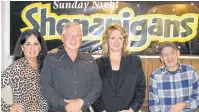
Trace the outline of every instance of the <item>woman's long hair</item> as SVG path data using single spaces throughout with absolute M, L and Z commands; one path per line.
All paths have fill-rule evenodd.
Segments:
M 41 46 L 41 50 L 38 55 L 37 57 L 37 61 L 39 65 L 39 71 L 41 70 L 45 56 L 46 56 L 48 49 L 46 43 L 44 39 L 38 31 L 34 29 L 29 29 L 25 31 L 19 36 L 21 37 L 19 37 L 14 50 L 14 60 L 16 60 L 20 58 L 24 57 L 24 53 L 23 53 L 21 45 L 22 47 L 23 45 L 31 35 L 34 35 L 37 39 L 39 42 Z

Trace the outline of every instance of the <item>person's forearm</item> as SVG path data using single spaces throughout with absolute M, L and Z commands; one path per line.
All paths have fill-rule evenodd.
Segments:
M 101 90 L 98 86 L 97 88 L 93 87 L 89 92 L 87 95 L 82 98 L 84 102 L 83 109 L 87 108 L 96 101 L 99 97 L 101 93 Z
M 198 108 L 199 104 L 199 77 L 196 71 L 195 71 L 193 75 L 193 81 L 192 88 L 193 86 L 192 95 L 189 99 L 190 100 L 185 101 L 186 105 L 185 109 L 186 108 L 187 109 L 194 110 Z
M 100 97 L 102 89 L 102 84 L 101 80 L 99 76 L 97 76 L 99 74 L 96 74 L 96 77 L 94 78 L 92 82 L 93 84 L 93 85 L 87 95 L 81 98 L 85 101 L 84 102 L 83 108 L 88 108 L 88 106 L 92 104 Z
M 11 105 L 6 103 L 3 99 L 2 97 L 1 100 L 1 110 L 4 112 L 10 112 L 11 106 Z
M 185 108 L 186 109 L 193 110 L 197 109 L 197 108 L 199 105 L 198 101 L 199 103 L 199 99 L 195 98 L 197 99 L 191 98 L 189 100 L 185 101 L 185 105 L 186 103 Z
M 64 97 L 63 99 L 59 94 L 54 88 L 50 87 L 50 85 L 48 86 L 43 86 L 42 89 L 42 93 L 44 97 L 48 102 L 49 104 L 55 107 L 60 108 L 64 108 L 66 104 L 64 101 Z

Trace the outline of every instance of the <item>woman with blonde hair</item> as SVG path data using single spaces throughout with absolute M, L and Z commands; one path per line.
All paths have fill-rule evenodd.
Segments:
M 116 24 L 108 26 L 107 27 L 102 37 L 102 57 L 96 59 L 97 64 L 99 69 L 100 76 L 102 80 L 102 93 L 99 99 L 94 103 L 93 107 L 95 111 L 96 112 L 119 112 L 117 111 L 124 112 L 136 112 L 139 110 L 143 103 L 145 96 L 145 90 L 146 86 L 145 77 L 142 67 L 141 59 L 137 56 L 131 54 L 128 50 L 128 34 L 124 28 Z

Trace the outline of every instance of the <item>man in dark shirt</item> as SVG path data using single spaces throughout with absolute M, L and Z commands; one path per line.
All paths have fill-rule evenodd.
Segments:
M 85 53 L 79 52 L 79 48 L 82 42 L 82 31 L 80 25 L 77 23 L 67 23 L 64 27 L 61 36 L 62 41 L 64 47 L 54 54 L 50 54 L 46 56 L 43 66 L 41 74 L 41 81 L 42 93 L 47 100 L 50 106 L 49 109 L 50 112 L 81 112 L 81 111 L 85 112 L 89 112 L 89 106 L 97 100 L 101 93 L 102 87 L 102 83 L 99 75 L 97 66 L 93 57 Z

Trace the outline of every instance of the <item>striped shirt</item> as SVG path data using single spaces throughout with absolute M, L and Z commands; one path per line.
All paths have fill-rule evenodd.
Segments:
M 187 65 L 178 64 L 179 68 L 173 76 L 171 73 L 166 70 L 165 66 L 162 67 L 156 70 L 152 73 L 150 77 L 149 94 L 149 108 L 150 112 L 169 112 L 171 108 L 171 106 L 176 104 L 180 102 L 185 102 L 187 106 L 180 112 L 193 112 L 193 110 L 197 109 L 199 105 L 199 76 L 193 66 Z

